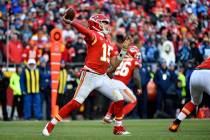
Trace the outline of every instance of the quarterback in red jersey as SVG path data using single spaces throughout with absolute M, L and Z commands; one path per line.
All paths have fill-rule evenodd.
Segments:
M 139 71 L 139 67 L 141 66 L 139 58 L 140 54 L 139 49 L 135 46 L 130 46 L 128 49 L 127 54 L 123 59 L 123 60 L 119 66 L 117 68 L 114 74 L 112 81 L 115 88 L 117 90 L 122 94 L 125 100 L 128 104 L 124 106 L 123 111 L 123 116 L 126 115 L 133 110 L 137 103 L 136 97 L 135 96 L 131 89 L 126 86 L 129 82 L 132 76 L 133 76 L 134 79 L 137 87 L 137 94 L 141 94 L 141 84 Z M 105 116 L 102 122 L 110 124 L 112 121 L 112 119 L 111 118 L 114 112 L 114 102 L 112 102 L 109 107 L 108 111 Z
M 49 122 L 46 125 L 42 132 L 43 136 L 49 136 L 51 133 L 55 125 L 64 118 L 68 116 L 73 110 L 78 109 L 91 92 L 95 89 L 115 102 L 114 112 L 116 115 L 116 120 L 113 131 L 114 135 L 126 135 L 130 133 L 125 130 L 122 124 L 123 109 L 124 99 L 122 95 L 116 91 L 112 85 L 111 79 L 107 75 L 106 73 L 109 66 L 116 67 L 119 65 L 123 58 L 126 54 L 128 47 L 131 43 L 131 39 L 126 39 L 122 45 L 122 49 L 118 55 L 116 55 L 115 50 L 111 44 L 107 36 L 110 31 L 109 26 L 110 20 L 105 16 L 100 14 L 92 15 L 88 21 L 88 29 L 73 19 L 67 18 L 75 13 L 73 9 L 68 9 L 65 13 L 63 19 L 65 23 L 69 24 L 76 29 L 85 36 L 85 40 L 87 45 L 87 54 L 84 67 L 81 74 L 80 79 L 80 83 L 79 83 L 75 93 L 73 99 L 61 108 L 56 116 Z
M 190 87 L 191 101 L 185 104 L 178 116 L 169 127 L 169 130 L 172 132 L 177 132 L 178 129 L 181 123 L 196 107 L 197 106 L 202 102 L 203 94 L 204 91 L 210 95 L 210 85 L 209 87 L 210 79 L 210 57 L 206 59 L 206 60 L 196 67 L 192 74 L 190 78 Z

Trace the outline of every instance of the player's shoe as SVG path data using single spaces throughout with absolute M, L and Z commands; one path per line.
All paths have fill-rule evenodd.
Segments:
M 110 118 L 108 118 L 104 117 L 102 121 L 104 125 L 105 124 L 110 124 L 114 121 Z
M 131 133 L 127 131 L 126 131 L 125 127 L 121 126 L 114 126 L 113 133 L 116 135 L 130 135 Z
M 177 132 L 178 129 L 181 123 L 181 121 L 176 119 L 174 122 L 173 120 L 173 122 L 169 127 L 169 131 L 173 132 Z
M 42 132 L 43 135 L 46 136 L 50 136 L 51 133 L 55 125 L 50 122 L 48 122 Z

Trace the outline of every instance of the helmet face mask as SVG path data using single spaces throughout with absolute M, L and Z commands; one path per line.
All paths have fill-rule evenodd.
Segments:
M 134 58 L 139 59 L 141 59 L 141 55 L 139 51 L 137 54 L 136 52 L 136 56 L 135 54 Z
M 109 24 L 110 22 L 109 18 L 108 18 L 105 16 L 100 14 L 96 14 L 96 15 L 91 16 L 89 20 L 88 21 L 88 25 L 91 30 L 95 30 L 95 31 L 104 33 L 105 34 L 109 34 L 110 32 Z

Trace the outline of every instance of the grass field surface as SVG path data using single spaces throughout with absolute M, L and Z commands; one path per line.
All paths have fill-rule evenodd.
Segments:
M 112 125 L 105 125 L 98 121 L 77 121 L 63 122 L 58 124 L 55 128 L 51 136 L 47 137 L 41 136 L 41 132 L 43 128 L 46 123 L 45 121 L 38 122 L 34 121 L 20 121 L 4 122 L 0 122 L 0 140 L 210 140 L 210 120 L 195 120 L 197 119 L 186 120 L 181 126 L 179 132 L 175 133 L 168 132 L 168 127 L 172 120 L 157 120 L 125 120 L 124 124 L 131 133 L 131 136 L 114 136 L 112 133 Z

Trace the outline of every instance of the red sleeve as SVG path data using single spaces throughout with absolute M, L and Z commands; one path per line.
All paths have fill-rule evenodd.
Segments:
M 114 44 L 113 49 L 111 52 L 110 58 L 111 56 L 111 58 L 118 55 L 119 54 L 118 49 Z
M 140 67 L 138 68 L 142 67 L 141 61 L 136 59 L 135 58 L 134 63 L 135 67 Z
M 74 21 L 70 24 L 77 29 L 81 34 L 85 35 L 86 38 L 91 38 L 91 40 L 94 40 L 94 36 L 95 37 L 91 30 L 90 30 L 86 28 L 82 25 L 79 23 L 75 21 Z

